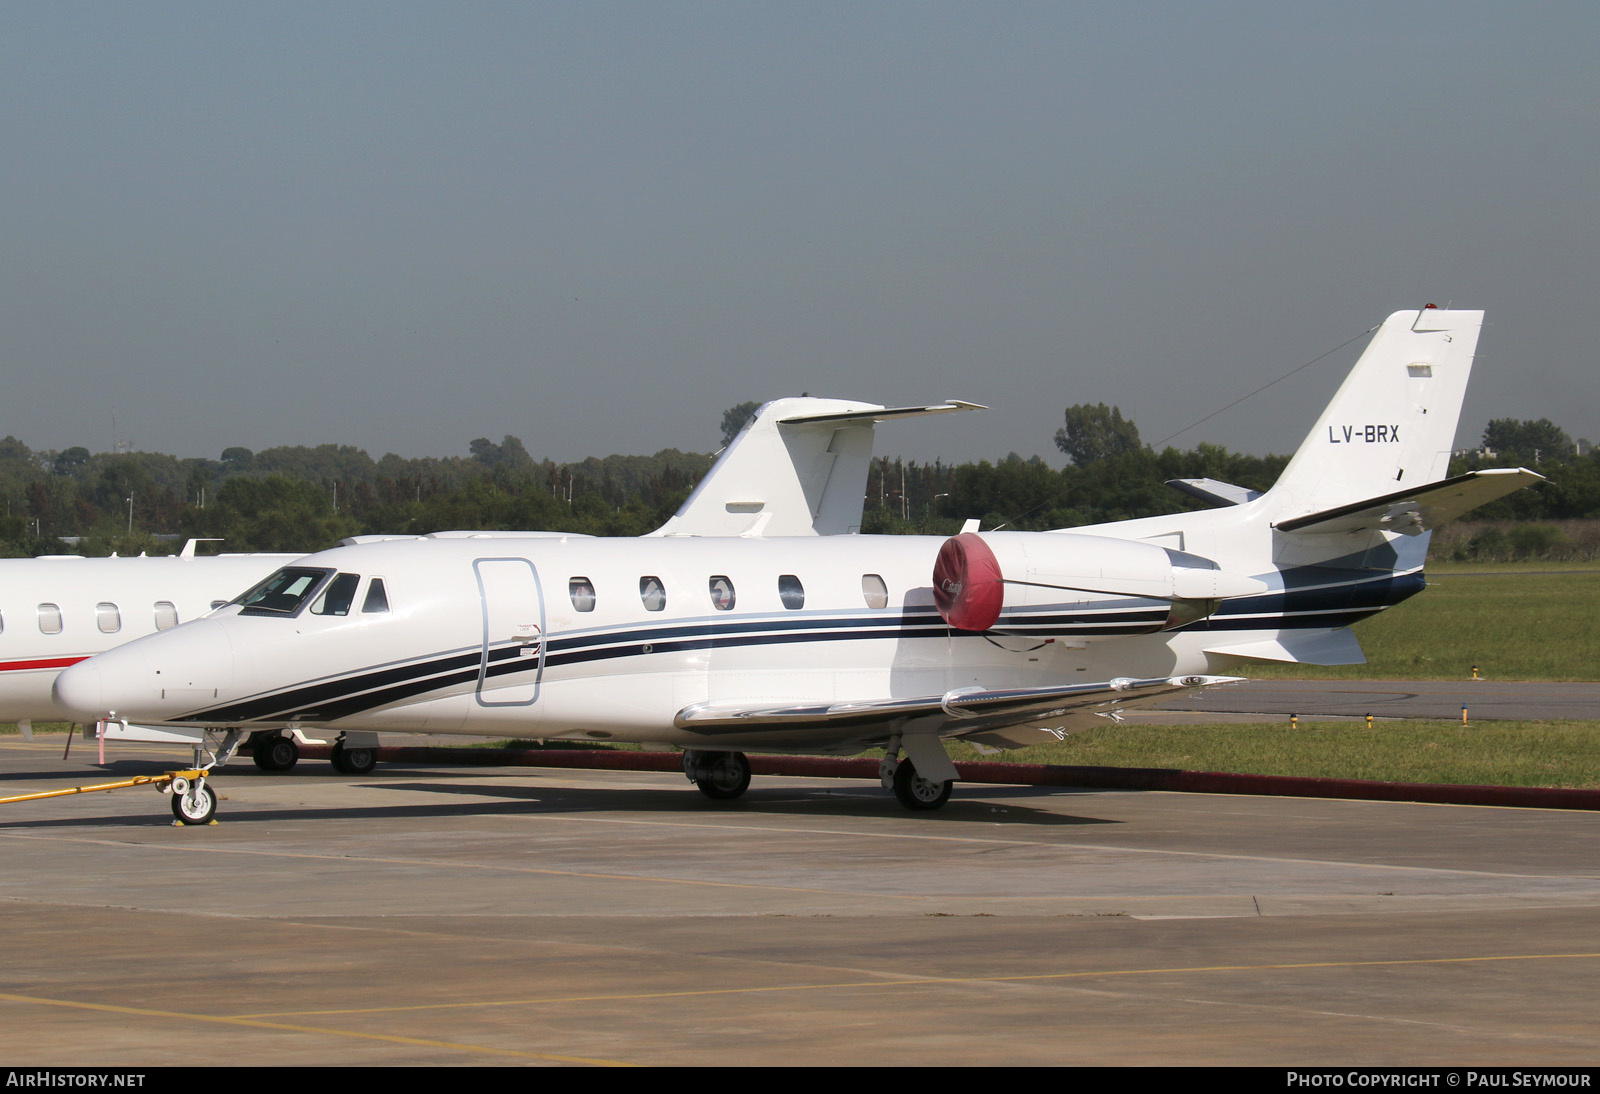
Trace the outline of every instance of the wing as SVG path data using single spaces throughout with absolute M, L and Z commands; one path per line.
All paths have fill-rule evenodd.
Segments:
M 1181 691 L 1240 682 L 1242 677 L 1194 676 L 1142 679 L 1118 678 L 1105 682 L 1044 687 L 992 690 L 979 687 L 960 688 L 933 696 L 815 703 L 763 703 L 756 701 L 713 701 L 691 704 L 677 713 L 676 726 L 712 737 L 733 736 L 748 740 L 783 739 L 785 747 L 797 747 L 804 738 L 819 746 L 856 745 L 886 740 L 896 732 L 930 733 L 1007 747 L 1038 742 L 1041 730 L 1027 727 L 1034 722 L 1116 717 L 1119 710 L 1149 704 Z

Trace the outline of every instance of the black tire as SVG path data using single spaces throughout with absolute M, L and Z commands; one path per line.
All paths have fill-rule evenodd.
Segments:
M 706 797 L 715 800 L 733 800 L 743 795 L 748 788 L 751 780 L 751 768 L 746 755 L 738 752 L 718 752 L 709 754 L 712 758 L 703 765 L 704 776 L 694 779 L 698 788 Z
M 176 819 L 181 825 L 202 825 L 210 823 L 215 813 L 217 802 L 215 793 L 208 784 L 195 788 L 192 784 L 187 793 L 181 795 L 176 793 L 172 794 L 171 808 Z
M 370 748 L 347 748 L 343 742 L 338 742 L 332 748 L 331 763 L 338 772 L 348 775 L 363 775 L 372 771 L 377 762 L 376 749 Z
M 953 787 L 953 781 L 934 782 L 919 776 L 910 760 L 902 760 L 897 765 L 894 780 L 894 792 L 900 804 L 910 811 L 925 811 L 939 809 L 949 800 Z
M 271 772 L 289 771 L 297 764 L 299 757 L 298 745 L 293 738 L 280 734 L 261 734 L 253 737 L 251 742 L 253 763 L 261 770 Z

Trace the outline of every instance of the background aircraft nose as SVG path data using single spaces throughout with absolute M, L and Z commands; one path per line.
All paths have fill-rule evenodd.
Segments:
M 93 657 L 66 669 L 57 676 L 53 686 L 54 704 L 64 713 L 79 721 L 92 722 L 104 716 L 107 712 L 102 705 L 102 682 L 100 668 Z

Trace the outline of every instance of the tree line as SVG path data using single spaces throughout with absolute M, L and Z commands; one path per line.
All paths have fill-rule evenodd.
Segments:
M 554 530 L 605 536 L 643 535 L 669 517 L 715 460 L 715 453 L 667 449 L 648 456 L 613 455 L 564 464 L 533 458 L 517 436 L 472 439 L 466 456 L 408 459 L 391 454 L 375 460 L 362 449 L 341 445 L 225 449 L 216 460 L 140 452 L 91 453 L 85 448 L 33 451 L 12 436 L 0 440 L 0 553 L 13 558 L 68 550 L 67 536 L 83 554 L 162 552 L 189 537 L 219 538 L 230 551 L 313 551 L 358 534 L 416 534 L 451 528 Z M 1057 470 L 1038 456 L 952 464 L 883 457 L 872 460 L 865 494 L 862 532 L 950 534 L 974 516 L 984 529 L 1035 530 L 1072 527 L 1204 507 L 1163 484 L 1174 478 L 1213 478 L 1263 492 L 1273 485 L 1288 457 L 1254 456 L 1207 444 L 1156 451 L 1140 443 L 1135 424 L 1104 403 L 1068 407 L 1055 445 L 1071 462 Z M 1600 462 L 1586 441 L 1574 442 L 1552 422 L 1498 419 L 1485 428 L 1482 450 L 1453 461 L 1452 474 L 1480 466 L 1531 466 L 1550 481 L 1497 502 L 1474 514 L 1477 521 L 1529 523 L 1600 518 Z M 1479 547 L 1456 536 L 1450 550 L 1460 557 L 1499 557 L 1577 542 L 1558 527 L 1510 536 L 1490 524 Z M 726 445 L 757 407 L 752 403 L 729 408 L 720 424 Z

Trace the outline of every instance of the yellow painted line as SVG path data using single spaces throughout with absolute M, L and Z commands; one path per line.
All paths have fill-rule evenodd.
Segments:
M 422 1004 L 393 1007 L 277 1012 L 239 1016 L 245 1018 L 342 1015 L 600 1002 L 660 1000 L 682 998 L 786 993 L 895 987 L 923 987 L 941 985 L 1020 983 L 1144 976 L 1228 972 L 1246 972 L 1440 965 L 1516 961 L 1591 959 L 1600 958 L 1600 952 L 1562 954 L 1499 955 L 1421 959 L 1400 959 L 1244 965 L 1191 966 L 967 977 L 888 978 L 811 984 L 798 984 L 616 994 L 599 994 L 442 1004 Z
M 571 1064 L 586 1064 L 600 1066 L 636 1066 L 613 1060 L 545 1053 L 529 1052 L 455 1042 L 291 1024 L 264 1020 L 253 1016 L 223 1016 L 149 1009 L 4 993 L 0 993 L 0 1001 L 138 1016 L 266 1029 L 376 1041 L 419 1047 L 437 1048 Z

